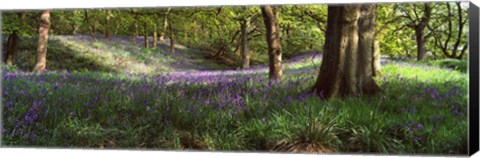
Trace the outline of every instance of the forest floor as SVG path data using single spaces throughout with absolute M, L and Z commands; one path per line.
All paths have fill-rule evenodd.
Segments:
M 273 83 L 268 81 L 268 68 L 264 65 L 256 65 L 246 70 L 232 69 L 204 57 L 209 53 L 189 49 L 179 45 L 175 53 L 168 53 L 168 45 L 162 45 L 157 49 L 142 48 L 141 38 L 137 38 L 137 43 L 132 43 L 130 38 L 115 37 L 93 41 L 89 36 L 53 36 L 49 42 L 47 67 L 50 72 L 43 74 L 28 73 L 33 65 L 34 40 L 22 44 L 17 58 L 18 68 L 4 68 L 2 79 L 2 101 L 3 109 L 2 146 L 26 146 L 92 148 L 121 148 L 185 150 L 306 152 L 328 153 L 335 152 L 389 153 L 406 154 L 465 154 L 468 143 L 467 128 L 468 73 L 418 62 L 382 60 L 382 76 L 374 78 L 384 91 L 372 97 L 356 96 L 346 99 L 321 100 L 316 96 L 305 92 L 314 84 L 321 61 L 321 55 L 313 53 L 300 54 L 284 60 L 284 76 L 281 82 Z

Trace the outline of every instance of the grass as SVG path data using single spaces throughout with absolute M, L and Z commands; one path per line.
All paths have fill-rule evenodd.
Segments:
M 372 97 L 358 96 L 345 99 L 322 100 L 305 92 L 314 84 L 317 75 L 319 63 L 314 64 L 309 60 L 285 67 L 283 80 L 278 83 L 272 83 L 267 80 L 267 72 L 241 74 L 240 71 L 232 71 L 233 75 L 217 74 L 211 71 L 203 71 L 183 73 L 173 72 L 147 75 L 140 73 L 89 71 L 67 72 L 51 72 L 44 74 L 22 73 L 11 67 L 4 69 L 2 84 L 3 106 L 2 141 L 4 146 L 31 146 L 87 148 L 125 148 L 179 150 L 245 151 L 340 153 L 349 152 L 403 154 L 467 154 L 467 105 L 468 95 L 467 90 L 468 78 L 466 73 L 455 70 L 416 64 L 389 62 L 382 68 L 383 76 L 375 79 L 384 91 Z M 149 59 L 147 55 L 140 61 Z

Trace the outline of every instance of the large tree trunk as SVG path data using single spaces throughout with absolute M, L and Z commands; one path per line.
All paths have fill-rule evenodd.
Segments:
M 376 8 L 374 4 L 366 5 L 328 6 L 328 16 L 326 41 L 324 49 L 324 58 L 321 65 L 318 77 L 313 89 L 320 97 L 328 98 L 343 97 L 360 94 L 372 95 L 381 90 L 373 79 L 372 68 L 372 57 L 374 41 L 375 23 L 375 12 Z
M 147 22 L 144 22 L 144 40 L 145 48 L 149 48 L 148 32 L 147 23 Z
M 417 29 L 415 31 L 416 35 L 417 51 L 417 60 L 420 61 L 425 59 L 425 57 L 426 51 L 427 51 L 424 37 L 423 28 L 417 27 Z
M 170 52 L 173 53 L 175 52 L 175 48 L 174 46 L 175 44 L 174 31 L 172 23 L 172 19 L 170 16 L 169 21 L 169 26 L 170 32 L 169 30 L 170 34 Z
M 18 46 L 18 40 L 19 38 L 17 34 L 17 30 L 14 30 L 9 36 L 7 42 L 7 46 L 6 53 L 4 59 L 5 64 L 9 65 L 13 65 L 14 63 L 15 56 Z
M 34 70 L 36 72 L 45 72 L 46 70 L 46 56 L 47 50 L 48 34 L 50 26 L 50 10 L 46 10 L 42 12 L 39 24 L 39 31 L 37 48 L 36 63 Z
M 278 20 L 279 12 L 278 12 L 276 7 L 268 6 L 269 5 L 265 6 L 262 6 L 261 8 L 264 21 L 266 28 L 266 38 L 268 47 L 269 55 L 269 79 L 272 80 L 281 80 L 282 76 L 282 63 L 281 43 L 279 35 L 279 29 Z
M 248 46 L 248 37 L 247 28 L 249 27 L 249 23 L 250 23 L 248 19 L 243 19 L 241 25 L 241 34 L 242 32 L 241 39 L 241 45 L 240 49 L 242 57 L 242 68 L 244 69 L 249 68 L 250 62 L 250 56 Z
M 372 61 L 373 59 L 372 64 L 373 76 L 380 76 L 381 74 L 381 58 L 380 47 L 378 37 L 374 37 L 373 54 Z

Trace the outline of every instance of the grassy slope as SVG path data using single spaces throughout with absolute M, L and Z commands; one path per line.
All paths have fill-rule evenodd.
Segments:
M 161 75 L 130 75 L 118 73 L 100 73 L 96 72 L 76 73 L 52 73 L 41 75 L 10 73 L 4 75 L 3 107 L 4 115 L 4 145 L 11 146 L 85 147 L 186 149 L 221 150 L 351 152 L 414 153 L 459 154 L 464 153 L 467 145 L 467 74 L 452 70 L 442 69 L 435 67 L 389 62 L 383 67 L 384 76 L 376 79 L 385 92 L 371 98 L 359 96 L 343 100 L 337 99 L 325 101 L 303 93 L 313 84 L 317 74 L 318 61 L 314 64 L 308 60 L 288 64 L 283 83 L 270 85 L 266 79 L 266 71 L 251 70 L 222 73 L 215 71 L 203 71 L 192 73 L 173 73 Z M 122 45 L 114 47 L 99 44 L 97 49 L 125 50 L 130 46 Z M 97 63 L 116 64 L 113 59 L 99 51 L 97 56 L 106 56 Z M 147 61 L 156 53 L 150 53 L 138 61 Z M 167 57 L 157 64 L 168 67 Z M 177 70 L 181 69 L 172 66 L 162 71 Z M 134 55 L 124 52 L 129 59 Z M 83 47 L 80 41 L 76 46 Z M 74 60 L 71 64 L 77 64 Z
M 114 37 L 107 39 L 99 36 L 95 42 L 90 36 L 81 36 L 50 36 L 47 57 L 47 69 L 52 70 L 85 71 L 119 72 L 122 73 L 154 73 L 187 70 L 218 69 L 223 69 L 227 67 L 211 62 L 205 58 L 205 53 L 183 47 L 182 45 L 176 45 L 176 53 L 170 53 L 168 49 L 168 45 L 159 44 L 157 49 L 149 48 L 144 48 L 140 37 L 135 44 L 128 38 Z M 25 70 L 29 70 L 33 67 L 35 60 L 33 55 L 35 50 L 35 41 L 32 39 L 23 39 L 21 43 L 16 62 L 19 68 Z

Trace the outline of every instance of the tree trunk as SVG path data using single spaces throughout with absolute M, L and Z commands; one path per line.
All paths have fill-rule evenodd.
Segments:
M 134 34 L 132 38 L 133 42 L 136 43 L 137 42 L 138 30 L 138 26 L 137 21 L 138 20 L 134 20 L 134 33 L 133 31 Z M 136 15 L 135 18 L 136 19 Z
M 245 69 L 249 68 L 250 62 L 250 56 L 248 46 L 248 36 L 247 29 L 249 26 L 250 21 L 247 19 L 243 19 L 241 25 L 241 31 L 242 35 L 240 51 L 241 51 L 242 59 L 242 68 Z
M 89 28 L 90 34 L 90 35 L 95 42 L 96 40 L 96 39 L 94 35 L 94 29 L 95 31 L 94 25 L 93 25 L 89 22 L 88 11 L 89 10 L 84 10 L 84 20 L 87 24 Z
M 36 63 L 34 70 L 36 72 L 45 72 L 46 70 L 46 56 L 47 50 L 48 34 L 50 26 L 50 10 L 46 10 L 42 12 L 39 24 L 39 31 L 37 48 Z
M 346 96 L 362 94 L 372 95 L 381 90 L 373 79 L 372 66 L 372 62 L 375 26 L 375 12 L 376 8 L 374 4 L 366 5 L 328 6 L 328 16 L 326 40 L 324 51 L 324 58 L 321 65 L 318 77 L 313 89 L 316 94 L 323 98 L 348 97 Z
M 417 27 L 416 31 L 415 29 L 416 36 L 417 52 L 417 60 L 420 61 L 425 59 L 425 55 L 427 50 L 426 49 L 425 41 L 424 37 L 423 28 Z
M 381 76 L 381 58 L 380 47 L 378 37 L 374 37 L 373 54 L 372 60 L 373 60 L 372 64 L 373 76 Z
M 170 11 L 171 7 L 170 9 L 169 7 L 165 13 L 163 21 L 163 28 L 160 34 L 160 38 L 159 39 L 160 43 L 164 44 L 165 42 L 165 35 L 167 30 L 168 20 L 167 22 L 168 18 L 168 15 Z
M 269 61 L 269 79 L 272 80 L 281 80 L 282 76 L 282 66 L 281 61 L 282 63 L 281 43 L 279 35 L 279 31 L 278 18 L 279 14 L 276 7 L 268 6 L 262 6 L 261 9 L 264 21 L 266 28 L 266 38 L 268 47 Z
M 154 27 L 153 32 L 154 30 L 153 35 L 153 48 L 157 48 L 157 27 L 156 23 L 154 23 Z
M 95 10 L 92 12 L 94 12 L 93 15 L 93 19 L 94 19 L 92 27 L 93 27 L 93 34 L 96 34 L 96 25 L 98 21 L 97 17 L 96 13 L 97 14 Z
M 175 52 L 174 44 L 175 45 L 174 31 L 172 23 L 172 19 L 170 16 L 169 21 L 170 37 L 170 52 L 173 53 Z
M 149 46 L 148 33 L 147 22 L 144 22 L 144 38 L 145 48 L 149 48 Z
M 415 26 L 416 39 L 417 45 L 417 60 L 420 61 L 425 59 L 426 51 L 427 51 L 425 41 L 426 41 L 425 38 L 423 30 L 427 27 L 430 20 L 431 14 L 431 8 L 430 4 L 426 3 L 424 5 L 424 15 L 418 25 Z
M 108 10 L 105 10 L 105 15 L 106 13 L 105 18 L 105 25 L 104 29 L 105 29 L 104 33 L 106 38 L 109 38 L 110 36 L 110 25 L 109 27 L 110 23 L 110 19 L 109 12 Z
M 18 40 L 19 38 L 17 34 L 17 30 L 14 30 L 10 36 L 8 38 L 7 43 L 7 47 L 6 54 L 4 58 L 4 60 L 5 64 L 9 65 L 13 65 L 14 63 L 15 56 L 18 46 Z

